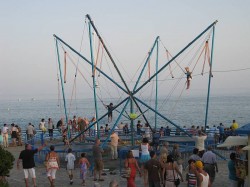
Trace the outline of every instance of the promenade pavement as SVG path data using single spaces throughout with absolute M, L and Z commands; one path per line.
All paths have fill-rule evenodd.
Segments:
M 57 171 L 55 183 L 55 187 L 66 187 L 70 186 L 74 187 L 81 186 L 81 181 L 79 177 L 80 173 L 79 172 L 79 168 L 76 168 L 74 172 L 74 181 L 73 185 L 69 185 L 69 180 L 66 169 L 62 167 Z M 110 181 L 114 180 L 118 181 L 120 187 L 126 187 L 126 179 L 120 177 L 119 172 L 119 160 L 115 161 L 111 161 L 109 160 L 104 163 L 105 168 L 117 168 L 116 175 L 110 175 L 108 171 L 106 175 L 102 177 L 106 180 L 102 182 L 97 182 L 103 187 L 108 187 Z M 215 181 L 213 185 L 214 187 L 218 187 L 229 186 L 228 176 L 227 161 L 218 161 L 219 171 L 216 175 Z M 11 171 L 8 180 L 11 187 L 25 187 L 23 170 L 21 169 L 18 170 L 16 167 L 16 160 L 14 166 L 14 167 Z M 50 187 L 49 182 L 46 176 L 46 171 L 43 165 L 39 165 L 36 167 L 37 185 L 39 187 Z M 20 151 L 24 149 L 24 146 L 20 147 L 11 147 L 7 148 L 14 156 L 17 159 L 19 155 Z M 89 173 L 87 177 L 86 186 L 90 187 L 94 186 L 95 181 L 93 181 L 93 176 Z M 143 178 L 139 178 L 139 174 L 136 178 L 136 187 L 144 187 L 143 182 Z M 186 182 L 182 182 L 180 187 L 186 186 Z M 184 170 L 183 175 L 185 179 L 186 174 Z M 32 186 L 31 178 L 30 180 L 30 186 Z

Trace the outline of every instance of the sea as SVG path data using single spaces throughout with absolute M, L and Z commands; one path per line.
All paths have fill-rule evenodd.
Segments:
M 9 125 L 13 123 L 17 124 L 24 128 L 30 123 L 34 124 L 36 128 L 43 117 L 46 121 L 51 117 L 55 125 L 60 118 L 65 118 L 65 108 L 69 120 L 72 119 L 75 114 L 78 117 L 86 117 L 90 119 L 94 116 L 98 116 L 99 118 L 108 112 L 101 101 L 97 102 L 97 112 L 96 114 L 95 105 L 93 99 L 86 99 L 66 100 L 66 107 L 64 107 L 62 100 L 52 99 L 36 99 L 32 98 L 30 99 L 0 100 L 0 126 L 2 127 L 5 123 Z M 204 126 L 207 106 L 207 97 L 198 97 L 181 98 L 183 99 L 174 98 L 170 100 L 158 99 L 158 111 L 165 119 L 157 115 L 152 111 L 139 102 L 139 105 L 145 117 L 152 127 L 164 127 L 168 126 L 171 128 L 175 128 L 174 124 L 182 127 L 184 126 L 189 127 L 193 125 L 198 126 Z M 210 127 L 214 125 L 218 126 L 220 122 L 223 123 L 225 127 L 229 127 L 234 119 L 241 126 L 250 123 L 250 96 L 211 96 L 209 100 L 207 118 L 207 125 Z M 129 117 L 130 111 L 130 105 L 126 108 L 124 113 L 122 115 L 121 112 L 123 104 L 113 112 L 113 121 L 109 124 L 107 116 L 100 121 L 100 125 L 110 124 L 111 128 L 121 114 L 121 116 L 118 122 L 130 123 Z M 143 124 L 145 121 L 142 115 L 140 115 L 138 108 L 134 107 L 134 113 L 136 113 L 138 117 L 134 121 L 135 126 L 139 119 Z M 111 102 L 115 105 L 119 103 L 122 99 L 105 99 L 105 104 L 109 104 Z M 142 101 L 154 109 L 155 101 L 149 100 L 144 100 Z

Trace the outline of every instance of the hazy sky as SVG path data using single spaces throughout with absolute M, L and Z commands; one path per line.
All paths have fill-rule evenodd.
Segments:
M 86 13 L 91 15 L 102 35 L 111 47 L 119 61 L 128 69 L 142 62 L 155 37 L 159 35 L 161 39 L 169 48 L 175 54 L 214 21 L 218 20 L 216 27 L 213 66 L 214 71 L 224 71 L 250 68 L 250 1 L 221 0 L 199 1 L 201 0 L 176 1 L 162 0 L 158 1 L 138 0 L 119 1 L 115 0 L 97 1 L 77 0 L 73 1 L 59 0 L 12 0 L 6 1 L 0 0 L 0 22 L 1 26 L 0 37 L 0 99 L 31 98 L 42 98 L 46 97 L 57 98 L 56 64 L 55 49 L 53 34 L 57 35 L 72 46 L 79 50 Z M 212 84 L 212 94 L 229 94 L 236 95 L 241 94 L 250 95 L 250 69 L 243 71 L 238 71 L 215 73 Z

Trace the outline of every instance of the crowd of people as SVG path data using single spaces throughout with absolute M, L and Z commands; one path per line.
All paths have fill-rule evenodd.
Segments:
M 21 127 L 13 123 L 12 122 L 10 129 L 7 124 L 4 124 L 2 128 L 1 130 L 0 128 L 0 146 L 3 146 L 5 148 L 9 147 L 10 144 L 15 147 L 16 146 L 22 146 L 22 132 Z M 11 142 L 9 142 L 9 134 L 11 137 Z
M 178 144 L 173 145 L 171 152 L 166 141 L 160 146 L 159 137 L 170 135 L 171 131 L 170 127 L 160 128 L 158 132 L 154 130 L 151 135 L 149 124 L 142 125 L 140 120 L 137 124 L 137 135 L 142 135 L 143 138 L 140 147 L 141 156 L 138 160 L 134 158 L 133 152 L 129 151 L 125 160 L 124 166 L 129 169 L 130 172 L 127 178 L 127 186 L 131 187 L 135 186 L 135 178 L 137 171 L 142 178 L 145 186 L 176 186 L 180 181 L 184 181 L 183 172 L 183 159 Z M 193 135 L 195 142 L 195 147 L 192 154 L 188 160 L 187 174 L 186 179 L 188 186 L 212 186 L 218 169 L 216 157 L 212 150 L 212 146 L 205 149 L 204 142 L 209 135 L 218 136 L 218 142 L 224 142 L 227 130 L 221 123 L 219 127 L 211 128 L 207 135 L 203 129 L 191 127 L 190 129 L 182 128 Z M 29 174 L 33 181 L 34 186 L 36 186 L 35 175 L 35 169 L 34 154 L 41 150 L 46 144 L 36 149 L 32 149 L 30 144 L 25 144 L 25 150 L 21 152 L 17 164 L 18 169 L 22 159 L 25 178 L 26 187 Z M 230 155 L 230 160 L 228 164 L 229 172 L 229 178 L 235 184 L 244 186 L 244 179 L 246 175 L 246 171 L 243 166 L 245 163 L 240 162 L 242 155 L 239 150 Z M 102 174 L 104 166 L 102 156 L 104 151 L 101 147 L 100 139 L 96 139 L 95 144 L 92 149 L 94 167 L 93 171 L 94 181 L 103 181 Z M 53 187 L 56 176 L 56 172 L 60 167 L 60 159 L 56 152 L 54 146 L 50 146 L 50 151 L 46 157 L 46 164 L 47 176 L 51 186 Z M 2 139 L 2 145 L 8 148 L 8 135 L 11 135 L 13 147 L 19 145 L 23 142 L 19 139 L 21 130 L 19 126 L 12 123 L 10 130 L 6 123 L 0 131 Z M 79 132 L 87 128 L 91 121 L 96 119 L 88 120 L 84 118 L 77 119 L 75 115 L 71 121 L 67 124 L 71 124 L 67 128 L 62 119 L 57 122 L 56 128 L 60 129 L 62 135 L 69 129 L 73 132 Z M 110 150 L 111 160 L 117 160 L 118 156 L 117 147 L 120 140 L 118 134 L 114 131 L 109 134 L 110 129 L 108 123 L 105 127 L 103 135 L 110 135 Z M 86 185 L 86 174 L 91 165 L 86 156 L 86 153 L 82 153 L 79 161 L 80 177 L 82 180 L 82 186 Z M 73 184 L 73 171 L 76 159 L 70 147 L 65 158 L 70 184 Z M 38 127 L 43 133 L 49 131 L 49 136 L 53 139 L 53 130 L 55 127 L 51 118 L 48 118 L 47 124 L 43 118 Z M 28 140 L 33 138 L 36 131 L 34 125 L 29 123 L 26 130 Z M 120 123 L 116 129 L 122 129 L 123 133 L 129 133 L 128 125 Z M 239 127 L 234 119 L 230 128 L 233 132 Z
M 183 172 L 183 167 L 184 161 L 181 154 L 178 144 L 174 144 L 172 149 L 170 150 L 168 142 L 164 142 L 159 151 L 158 157 L 154 148 L 151 147 L 147 138 L 144 137 L 140 146 L 141 155 L 138 161 L 134 158 L 132 151 L 129 151 L 125 160 L 125 168 L 130 168 L 130 174 L 127 180 L 127 187 L 135 187 L 135 177 L 138 170 L 140 177 L 143 177 L 144 186 L 157 187 L 175 187 L 184 181 Z M 186 179 L 188 187 L 202 187 L 210 187 L 214 181 L 215 177 L 215 173 L 218 172 L 218 168 L 216 159 L 216 155 L 212 151 L 212 147 L 208 147 L 206 153 L 203 147 L 202 142 L 204 142 L 206 135 L 199 131 L 200 134 L 194 139 L 197 139 L 193 153 L 188 160 L 188 167 L 186 168 L 187 172 Z

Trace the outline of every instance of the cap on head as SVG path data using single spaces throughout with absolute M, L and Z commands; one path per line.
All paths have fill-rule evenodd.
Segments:
M 202 169 L 203 167 L 203 163 L 200 161 L 196 161 L 195 164 L 196 167 Z

